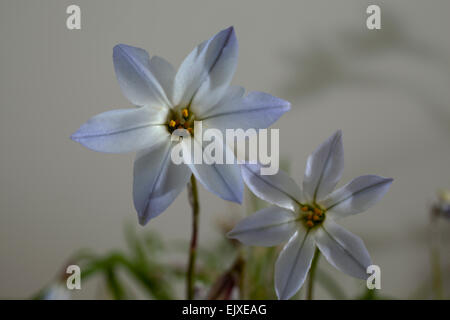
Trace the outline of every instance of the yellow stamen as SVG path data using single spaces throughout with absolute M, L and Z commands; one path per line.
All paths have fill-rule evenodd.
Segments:
M 301 209 L 304 213 L 305 212 L 309 211 L 309 208 L 306 206 L 302 206 L 304 207 L 301 207 Z
M 318 208 L 314 208 L 314 213 L 318 215 L 320 215 L 324 212 L 322 210 Z
M 186 108 L 182 110 L 182 115 L 184 118 L 188 118 L 189 114 L 188 108 L 187 110 Z
M 309 220 L 311 220 L 313 217 L 312 213 L 308 213 L 310 214 L 307 214 L 306 218 Z
M 309 219 L 306 223 L 306 226 L 310 228 L 314 226 L 314 223 L 311 221 Z
M 321 220 L 319 219 L 321 218 L 317 215 L 313 215 L 312 219 L 315 221 Z
M 176 122 L 174 120 L 170 120 L 169 124 L 169 128 L 170 127 L 174 128 L 176 126 Z

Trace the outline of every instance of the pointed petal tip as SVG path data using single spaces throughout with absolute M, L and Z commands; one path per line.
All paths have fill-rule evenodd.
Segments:
M 152 220 L 160 215 L 164 212 L 166 208 L 159 208 L 154 206 L 151 201 L 146 201 L 145 205 L 140 207 L 138 202 L 137 204 L 135 197 L 133 200 L 135 209 L 137 214 L 139 225 L 144 226 L 151 220 Z
M 389 178 L 381 177 L 388 187 L 389 189 L 392 184 L 394 180 L 393 178 Z
M 291 109 L 292 105 L 290 102 L 281 98 L 277 97 L 274 96 L 274 98 L 278 99 L 279 103 L 279 108 L 285 112 L 289 111 Z
M 338 129 L 332 136 L 333 136 L 338 139 L 342 139 L 342 134 L 343 136 L 342 129 Z
M 233 194 L 228 199 L 224 199 L 238 204 L 242 204 L 243 202 L 243 191 L 241 192 L 237 192 L 239 193 L 233 192 Z
M 223 30 L 224 31 L 228 33 L 230 33 L 235 34 L 235 30 L 234 26 L 229 26 L 229 27 Z
M 119 52 L 120 51 L 130 46 L 123 44 L 116 44 L 113 48 L 113 57 L 117 55 Z
M 276 291 L 276 295 L 278 300 L 289 300 L 290 297 L 283 295 L 281 295 L 278 291 L 277 289 Z
M 138 216 L 138 222 L 140 226 L 145 226 L 148 222 L 147 220 L 140 216 Z
M 244 190 L 242 190 L 244 189 L 240 190 L 239 194 L 236 196 L 238 196 L 237 200 L 238 198 L 238 203 L 242 205 L 243 201 L 243 196 Z
M 290 102 L 285 100 L 286 102 L 286 106 L 285 107 L 286 111 L 289 111 L 291 108 L 291 103 Z
M 121 49 L 130 48 L 131 46 L 126 44 L 120 43 L 118 44 L 116 44 L 113 48 L 113 52 L 116 52 Z
M 214 35 L 213 35 L 211 39 L 213 39 L 218 36 L 221 35 L 225 36 L 225 38 L 232 39 L 236 39 L 236 33 L 234 27 L 235 26 L 229 26 L 229 27 L 224 29 L 220 31 Z
M 221 31 L 213 37 L 213 38 L 220 34 L 225 34 L 227 39 L 228 39 L 226 42 L 226 46 L 228 46 L 231 44 L 237 45 L 237 38 L 234 26 L 231 26 Z
M 113 52 L 114 51 L 122 46 L 125 46 L 125 44 L 119 43 L 120 44 L 116 44 L 113 48 Z
M 139 225 L 144 226 L 153 218 L 155 217 L 150 211 L 149 206 L 149 202 L 147 201 L 143 207 L 141 203 L 141 205 L 137 202 L 133 191 L 133 199 L 134 207 L 136 211 Z
M 304 284 L 302 284 L 299 289 L 295 292 L 291 293 L 287 292 L 281 288 L 280 288 L 275 285 L 275 292 L 278 300 L 288 300 L 292 298 L 298 291 L 299 290 L 300 290 L 303 285 Z
M 225 193 L 219 193 L 209 188 L 202 183 L 205 188 L 209 191 L 216 195 L 220 198 L 224 200 L 239 204 L 242 204 L 243 202 L 243 190 L 235 191 L 236 190 L 231 190 Z
M 331 135 L 330 136 L 327 140 L 327 141 L 331 141 L 342 140 L 343 133 L 342 130 L 343 129 L 339 129 L 337 130 Z
M 228 232 L 227 232 L 225 236 L 229 239 L 237 239 L 236 236 L 234 229 L 233 227 L 233 229 Z
M 370 275 L 371 274 L 367 273 L 367 268 L 373 264 L 371 259 L 369 255 L 369 262 L 363 265 L 364 267 L 364 272 L 362 272 L 358 274 L 353 275 L 354 278 L 366 281 L 367 279 Z
M 77 132 L 74 133 L 69 137 L 72 141 L 79 142 L 77 139 L 78 139 L 76 135 Z
M 154 217 L 144 216 L 146 215 L 140 215 L 138 212 L 138 221 L 139 225 L 143 227 L 147 225 L 151 220 L 153 220 Z
M 234 189 L 232 188 L 228 194 L 227 195 L 223 195 L 217 194 L 219 197 L 225 200 L 236 203 L 242 205 L 243 202 L 244 186 L 242 178 L 241 177 L 242 184 Z
M 389 178 L 377 175 L 368 175 L 368 177 L 372 177 L 376 178 L 380 180 L 379 183 L 387 186 L 386 191 L 387 192 L 394 180 L 393 178 Z
M 285 105 L 281 107 L 281 108 L 283 112 L 282 112 L 283 114 L 291 110 L 291 103 L 285 100 L 283 101 L 285 101 Z
M 137 215 L 139 225 L 144 226 L 147 224 L 150 219 L 148 217 L 145 213 L 145 209 L 144 211 L 137 208 L 137 204 L 135 202 L 134 204 Z
M 79 127 L 81 128 L 78 128 L 75 132 L 70 135 L 70 139 L 74 141 L 79 142 L 78 140 L 82 137 L 82 128 L 83 126 Z
M 229 239 L 233 239 L 239 241 L 244 244 L 244 242 L 242 242 L 239 236 L 240 233 L 242 233 L 242 229 L 241 231 L 237 230 L 238 228 L 238 226 L 242 220 L 236 224 L 234 228 L 227 232 L 225 236 Z
M 278 300 L 282 300 L 279 294 L 278 290 L 274 290 L 276 291 L 276 295 Z
M 380 179 L 380 183 L 381 182 L 388 184 L 391 184 L 394 180 L 393 178 L 389 178 L 373 174 L 373 175 L 370 174 L 366 176 L 371 177 L 372 177 Z
M 343 133 L 342 129 L 338 129 L 334 134 L 335 138 L 336 141 L 337 139 L 337 143 L 342 145 L 343 143 Z
M 282 292 L 281 293 L 279 289 L 276 285 L 275 287 L 275 292 L 278 300 L 288 300 L 298 292 L 299 291 L 290 294 L 286 294 L 286 292 L 283 292 L 283 290 L 281 290 Z
M 84 145 L 83 142 L 83 134 L 80 128 L 69 137 L 70 139 L 71 140 L 77 143 L 79 143 L 84 146 L 88 148 L 90 147 Z
M 152 215 L 152 214 L 148 212 L 148 208 L 147 207 L 145 211 L 137 210 L 136 208 L 139 225 L 144 226 L 151 220 L 157 216 L 158 215 Z
M 75 132 L 71 134 L 69 138 L 74 141 L 80 143 L 81 143 L 81 140 L 85 137 L 86 133 L 85 131 L 86 124 L 84 124 L 79 128 L 75 131 Z

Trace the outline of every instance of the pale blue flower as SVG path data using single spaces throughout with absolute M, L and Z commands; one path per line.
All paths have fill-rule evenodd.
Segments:
M 72 297 L 71 292 L 64 283 L 52 283 L 49 288 L 47 288 L 43 294 L 42 299 L 43 300 L 71 300 Z
M 171 160 L 170 154 L 175 142 L 171 142 L 171 132 L 181 124 L 187 129 L 192 131 L 193 120 L 203 121 L 203 127 L 221 129 L 250 128 L 266 128 L 274 122 L 291 107 L 289 103 L 283 100 L 261 92 L 252 92 L 245 96 L 243 87 L 229 86 L 237 65 L 238 45 L 233 27 L 229 27 L 198 46 L 186 57 L 177 72 L 166 60 L 155 56 L 151 58 L 145 50 L 121 44 L 114 47 L 113 58 L 117 79 L 124 94 L 136 108 L 109 111 L 95 116 L 86 122 L 71 138 L 88 148 L 97 151 L 111 153 L 137 152 L 134 168 L 133 196 L 140 223 L 144 225 L 151 219 L 162 213 L 174 200 L 186 185 L 193 173 L 206 189 L 226 200 L 242 203 L 243 194 L 243 181 L 238 165 L 174 164 Z
M 280 170 L 275 176 L 261 176 L 259 165 L 242 165 L 243 178 L 248 187 L 259 197 L 275 205 L 257 212 L 241 221 L 229 232 L 228 236 L 239 240 L 246 245 L 273 246 L 287 241 L 277 260 L 275 267 L 275 289 L 279 299 L 289 299 L 301 288 L 309 270 L 316 246 L 330 263 L 338 269 L 351 276 L 363 279 L 367 278 L 366 269 L 371 263 L 370 256 L 361 239 L 338 225 L 334 220 L 364 211 L 381 199 L 388 190 L 393 180 L 373 175 L 360 176 L 337 190 L 333 191 L 342 175 L 344 163 L 344 158 L 341 132 L 337 131 L 308 157 L 302 190 L 286 173 Z

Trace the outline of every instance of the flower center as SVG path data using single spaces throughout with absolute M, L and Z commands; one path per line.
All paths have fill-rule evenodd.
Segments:
M 175 130 L 180 129 L 184 129 L 188 131 L 190 135 L 194 135 L 194 115 L 188 108 L 184 108 L 179 111 L 172 111 L 169 115 L 168 122 L 167 124 L 169 132 L 172 134 Z
M 316 204 L 311 205 L 307 204 L 309 205 L 304 205 L 300 208 L 302 213 L 301 218 L 301 220 L 304 224 L 307 229 L 310 229 L 321 225 L 325 219 L 326 215 L 326 210 L 325 210 L 318 205 Z

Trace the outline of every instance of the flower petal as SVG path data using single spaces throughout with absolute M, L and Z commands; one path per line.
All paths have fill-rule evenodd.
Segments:
M 250 128 L 259 129 L 268 127 L 280 118 L 284 113 L 290 109 L 290 103 L 286 101 L 263 92 L 251 92 L 244 98 L 228 101 L 216 107 L 209 111 L 202 117 L 205 127 L 221 129 L 241 129 L 246 130 Z
M 164 142 L 149 150 L 142 151 L 138 153 L 134 164 L 134 173 L 133 192 L 134 204 L 137 211 L 140 225 L 144 225 L 151 219 L 159 215 L 171 204 L 186 185 L 192 173 L 188 167 L 184 164 L 177 165 L 173 163 L 170 156 L 172 147 L 170 142 Z
M 241 204 L 243 199 L 243 191 L 244 187 L 240 171 L 239 166 L 235 164 L 190 164 L 189 166 L 195 176 L 207 190 L 215 194 L 223 199 Z
M 208 75 L 195 94 L 192 104 L 193 110 L 201 116 L 204 111 L 212 107 L 220 101 L 230 85 L 231 81 L 236 69 L 238 60 L 238 44 L 233 28 L 227 37 L 226 43 L 221 50 L 220 57 L 217 58 L 213 66 L 210 67 L 210 70 Z M 215 55 L 215 51 L 211 47 L 212 54 Z
M 227 235 L 230 238 L 236 239 L 246 245 L 261 246 L 274 246 L 286 241 L 294 234 L 297 228 L 297 223 L 298 219 L 294 213 L 280 208 L 276 206 L 272 206 L 267 208 L 263 209 L 240 221 Z
M 221 99 L 217 102 L 217 104 L 212 107 L 208 110 L 202 112 L 202 117 L 208 118 L 210 116 L 218 112 L 216 108 L 220 108 L 224 105 L 227 105 L 235 103 L 244 96 L 245 92 L 244 88 L 240 86 L 232 86 L 228 87 L 225 93 Z
M 173 90 L 174 82 L 176 71 L 170 63 L 163 58 L 157 56 L 153 56 L 150 60 L 149 66 L 151 72 L 156 78 L 160 84 L 169 100 L 172 101 Z
M 342 139 L 342 133 L 340 130 L 335 133 L 322 144 L 308 157 L 303 184 L 303 189 L 306 196 L 312 201 L 320 200 L 334 189 L 342 175 L 344 164 L 344 157 Z
M 275 287 L 277 296 L 281 300 L 285 300 L 291 298 L 302 286 L 305 280 L 311 264 L 315 249 L 315 243 L 313 235 L 309 232 L 305 232 L 297 231 L 291 238 L 281 252 L 277 260 L 275 267 Z
M 207 153 L 205 153 L 200 141 L 198 141 L 197 136 L 193 137 L 183 137 L 183 155 L 184 161 L 190 168 L 195 176 L 206 189 L 223 199 L 226 200 L 238 203 L 242 203 L 244 186 L 240 170 L 239 165 L 235 164 L 217 164 L 211 159 L 209 159 Z M 195 152 L 194 148 L 198 148 L 202 155 L 201 163 L 195 163 Z M 222 154 L 225 154 L 225 149 Z
M 122 44 L 114 46 L 113 53 L 113 60 L 117 79 L 124 94 L 130 102 L 138 106 L 150 105 L 151 106 L 171 106 L 162 87 L 150 70 L 150 65 L 149 56 L 146 50 Z
M 222 98 L 217 104 L 218 105 L 219 105 L 231 102 L 235 100 L 243 97 L 245 93 L 245 89 L 241 86 L 229 86 L 226 91 L 225 95 Z
M 167 115 L 167 109 L 163 107 L 158 108 L 152 107 L 139 107 L 141 108 L 122 109 L 105 112 L 97 115 L 93 117 L 80 127 L 78 131 L 71 136 L 71 139 L 80 143 L 87 148 L 97 151 L 111 153 L 122 153 L 136 151 L 141 149 L 148 148 L 166 139 L 169 139 L 169 134 L 163 123 Z
M 241 166 L 242 176 L 247 186 L 256 196 L 268 202 L 293 211 L 298 207 L 298 202 L 300 202 L 302 193 L 299 187 L 292 178 L 290 178 L 284 171 L 280 170 L 274 175 L 261 175 L 260 170 L 261 166 L 258 164 L 243 164 Z
M 175 78 L 174 101 L 175 105 L 188 105 L 192 102 L 192 109 L 196 115 L 200 115 L 204 111 L 216 104 L 221 98 L 229 86 L 237 64 L 237 56 L 238 48 L 237 41 L 233 27 L 223 30 L 208 40 L 196 47 L 186 58 L 181 65 Z
M 356 178 L 344 186 L 336 190 L 327 197 L 321 204 L 328 210 L 330 214 L 336 217 L 343 217 L 363 212 L 376 203 L 386 194 L 392 183 L 393 179 L 372 175 L 364 175 Z
M 367 279 L 368 275 L 366 272 L 367 267 L 372 263 L 368 252 L 363 242 L 360 238 L 341 227 L 331 219 L 327 219 L 322 227 L 315 233 L 316 242 L 321 252 L 331 264 L 341 271 L 351 276 L 362 279 Z

